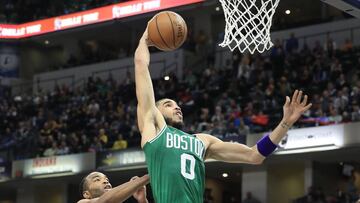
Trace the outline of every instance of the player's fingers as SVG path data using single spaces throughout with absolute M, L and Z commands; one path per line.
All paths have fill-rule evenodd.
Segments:
M 299 103 L 301 102 L 303 92 L 301 91 L 299 91 L 296 99 L 296 102 Z
M 308 104 L 308 105 L 304 107 L 304 112 L 310 109 L 312 105 L 312 103 Z
M 286 96 L 286 100 L 284 106 L 284 107 L 288 107 L 290 104 L 290 97 L 288 96 Z
M 291 102 L 295 102 L 298 94 L 298 90 L 295 90 L 292 96 Z
M 137 176 L 135 176 L 130 179 L 130 180 L 134 180 L 140 178 Z
M 308 97 L 309 96 L 305 95 L 301 103 L 301 105 L 305 106 L 307 103 Z
M 141 178 L 146 180 L 146 183 L 147 185 L 150 181 L 149 175 L 147 174 L 141 177 Z

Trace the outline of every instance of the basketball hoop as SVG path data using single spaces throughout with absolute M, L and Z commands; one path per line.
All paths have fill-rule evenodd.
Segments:
M 226 23 L 224 41 L 218 46 L 225 47 L 229 47 L 231 51 L 237 48 L 242 52 L 249 51 L 252 55 L 256 50 L 261 53 L 269 49 L 273 45 L 270 36 L 270 30 L 272 23 L 272 18 L 280 0 L 218 0 L 221 2 L 225 17 Z

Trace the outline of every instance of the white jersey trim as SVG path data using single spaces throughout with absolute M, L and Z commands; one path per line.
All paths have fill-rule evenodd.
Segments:
M 199 139 L 203 145 L 204 149 L 202 156 L 202 159 L 205 160 L 205 156 L 207 148 L 206 147 L 205 143 L 202 139 L 197 136 L 197 134 L 194 134 L 195 138 Z
M 148 141 L 150 143 L 151 143 L 158 139 L 166 128 L 167 127 L 166 123 L 164 126 L 154 138 Z

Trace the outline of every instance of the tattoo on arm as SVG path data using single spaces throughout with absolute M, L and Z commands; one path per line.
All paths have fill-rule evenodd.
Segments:
M 282 122 L 281 125 L 281 127 L 285 129 L 289 129 L 291 127 L 288 123 L 284 122 Z

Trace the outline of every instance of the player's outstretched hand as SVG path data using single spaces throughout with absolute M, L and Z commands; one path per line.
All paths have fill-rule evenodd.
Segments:
M 146 203 L 148 202 L 146 196 L 146 187 L 144 184 L 144 186 L 138 189 L 133 195 L 133 196 L 138 202 L 139 203 Z M 140 178 L 137 176 L 135 176 L 131 178 L 130 181 Z M 148 178 L 148 175 L 144 175 L 146 176 L 140 177 L 143 178 Z
M 311 103 L 307 104 L 308 96 L 306 95 L 303 96 L 303 92 L 296 89 L 292 96 L 292 97 L 291 101 L 287 95 L 286 100 L 286 101 L 283 107 L 283 120 L 286 124 L 290 126 L 294 124 L 301 116 L 304 112 L 308 110 L 312 105 Z

